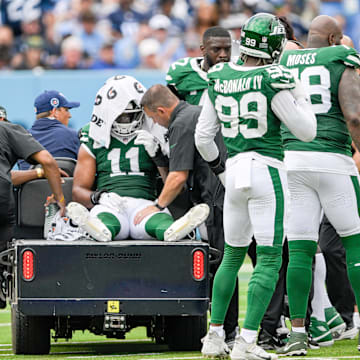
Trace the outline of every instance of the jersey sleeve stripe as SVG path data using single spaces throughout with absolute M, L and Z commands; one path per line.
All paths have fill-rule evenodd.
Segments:
M 96 157 L 89 148 L 88 146 L 83 143 L 80 145 L 87 151 L 89 155 L 95 159 L 96 159 Z
M 357 64 L 360 68 L 360 59 L 356 56 L 352 55 L 348 55 L 347 58 L 347 59 L 353 63 Z M 352 66 L 354 66 L 354 64 L 349 64 Z

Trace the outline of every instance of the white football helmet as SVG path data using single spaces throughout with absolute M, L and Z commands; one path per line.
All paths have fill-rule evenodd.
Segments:
M 144 122 L 145 115 L 140 105 L 136 104 L 136 102 L 132 100 L 128 104 L 125 109 L 114 121 L 112 125 L 111 134 L 113 136 L 116 138 L 119 137 L 128 137 L 134 134 L 136 130 L 140 130 Z

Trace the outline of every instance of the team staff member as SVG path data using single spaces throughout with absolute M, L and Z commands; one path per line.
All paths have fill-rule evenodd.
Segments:
M 36 115 L 36 120 L 29 131 L 37 141 L 39 141 L 50 153 L 53 157 L 66 157 L 76 159 L 80 145 L 77 131 L 68 127 L 71 116 L 69 109 L 80 107 L 80 102 L 71 102 L 66 99 L 62 93 L 54 90 L 42 92 L 35 100 L 34 104 Z M 22 170 L 29 169 L 29 164 L 25 162 L 20 162 L 18 167 Z
M 224 193 L 224 189 L 219 180 L 212 172 L 209 166 L 201 157 L 195 148 L 194 139 L 194 132 L 197 120 L 202 107 L 192 105 L 178 99 L 167 87 L 158 84 L 150 88 L 144 95 L 141 102 L 145 112 L 156 123 L 168 129 L 168 135 L 170 152 L 169 161 L 169 171 L 163 189 L 158 198 L 156 205 L 149 206 L 138 213 L 135 217 L 135 223 L 139 223 L 150 214 L 158 212 L 169 205 L 183 190 L 186 184 L 190 191 L 190 199 L 194 204 L 203 202 L 208 204 L 211 212 L 206 223 L 208 238 L 210 245 L 217 244 L 219 238 L 223 239 L 222 215 L 222 208 Z M 143 144 L 145 148 L 155 143 L 146 137 L 144 132 L 137 136 L 136 142 Z M 238 323 L 236 318 L 234 328 Z M 217 216 L 213 216 L 216 211 Z M 221 154 L 225 157 L 225 153 Z
M 17 186 L 29 181 L 34 180 L 38 178 L 44 178 L 45 176 L 45 172 L 43 168 L 40 167 L 32 170 L 22 170 L 24 171 L 12 170 L 11 173 L 11 179 L 13 186 Z M 0 121 L 9 121 L 7 118 L 7 113 L 5 108 L 1 106 L 0 107 Z M 61 169 L 59 169 L 60 173 L 61 176 L 68 177 L 67 173 Z
M 215 207 L 222 207 L 224 191 L 219 179 L 214 175 L 206 162 L 202 160 L 199 154 L 196 150 L 194 142 L 194 132 L 198 116 L 201 111 L 201 107 L 188 104 L 187 102 L 179 100 L 167 87 L 158 84 L 151 87 L 144 95 L 141 102 L 147 115 L 152 118 L 154 122 L 168 129 L 168 138 L 170 150 L 169 163 L 169 172 L 166 178 L 163 189 L 158 198 L 156 205 L 152 205 L 146 208 L 137 214 L 135 218 L 137 224 L 145 217 L 152 213 L 157 212 L 166 207 L 181 193 L 186 184 L 190 190 L 190 195 L 191 199 L 194 204 L 202 202 L 212 205 L 215 203 Z M 148 140 L 152 135 L 143 131 L 136 138 L 136 143 L 146 146 L 151 146 L 152 142 Z M 210 244 L 214 240 L 210 237 L 217 236 L 212 232 L 208 232 Z M 205 225 L 209 226 L 208 221 Z
M 12 187 L 10 171 L 18 159 L 25 159 L 33 163 L 37 163 L 41 164 L 57 202 L 63 215 L 65 212 L 65 201 L 61 186 L 59 170 L 56 162 L 53 158 L 24 128 L 19 125 L 8 122 L 0 121 L 0 252 L 6 249 L 8 241 L 11 239 L 12 226 L 10 216 L 12 212 L 11 206 L 13 206 L 11 199 Z M 0 308 L 4 308 L 6 304 L 4 294 L 2 294 L 2 287 L 0 286 Z M 2 276 L 3 268 L 0 264 L 0 285 L 2 282 Z

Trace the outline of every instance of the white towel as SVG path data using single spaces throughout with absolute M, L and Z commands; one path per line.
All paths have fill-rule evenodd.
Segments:
M 254 160 L 250 157 L 244 157 L 237 160 L 237 166 L 240 170 L 239 173 L 236 178 L 235 183 L 235 188 L 238 189 L 246 189 L 251 187 L 251 174 L 252 160 Z
M 101 88 L 97 92 L 90 125 L 89 136 L 97 142 L 103 147 L 108 148 L 111 140 L 111 130 L 114 120 L 123 112 L 130 101 L 135 101 L 139 106 L 142 97 L 146 90 L 146 88 L 137 80 L 133 76 L 118 75 L 109 78 Z

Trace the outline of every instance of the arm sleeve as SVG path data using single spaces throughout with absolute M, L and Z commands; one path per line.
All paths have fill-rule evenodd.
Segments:
M 282 90 L 273 97 L 271 104 L 271 108 L 276 115 L 297 138 L 303 141 L 308 142 L 312 141 L 315 138 L 317 129 L 317 123 L 315 115 L 312 110 L 309 102 L 303 97 L 301 97 L 296 100 L 290 90 Z
M 219 155 L 219 151 L 217 146 L 214 140 L 219 128 L 219 124 L 217 119 L 217 115 L 214 107 L 210 99 L 208 94 L 205 94 L 204 104 L 197 123 L 195 131 L 195 144 L 198 151 L 205 161 L 212 161 L 216 159 Z
M 14 125 L 13 127 L 9 127 L 8 134 L 8 138 L 12 148 L 14 152 L 18 158 L 26 160 L 31 163 L 37 163 L 28 158 L 35 153 L 46 149 L 37 141 L 32 137 L 32 135 L 19 125 Z

